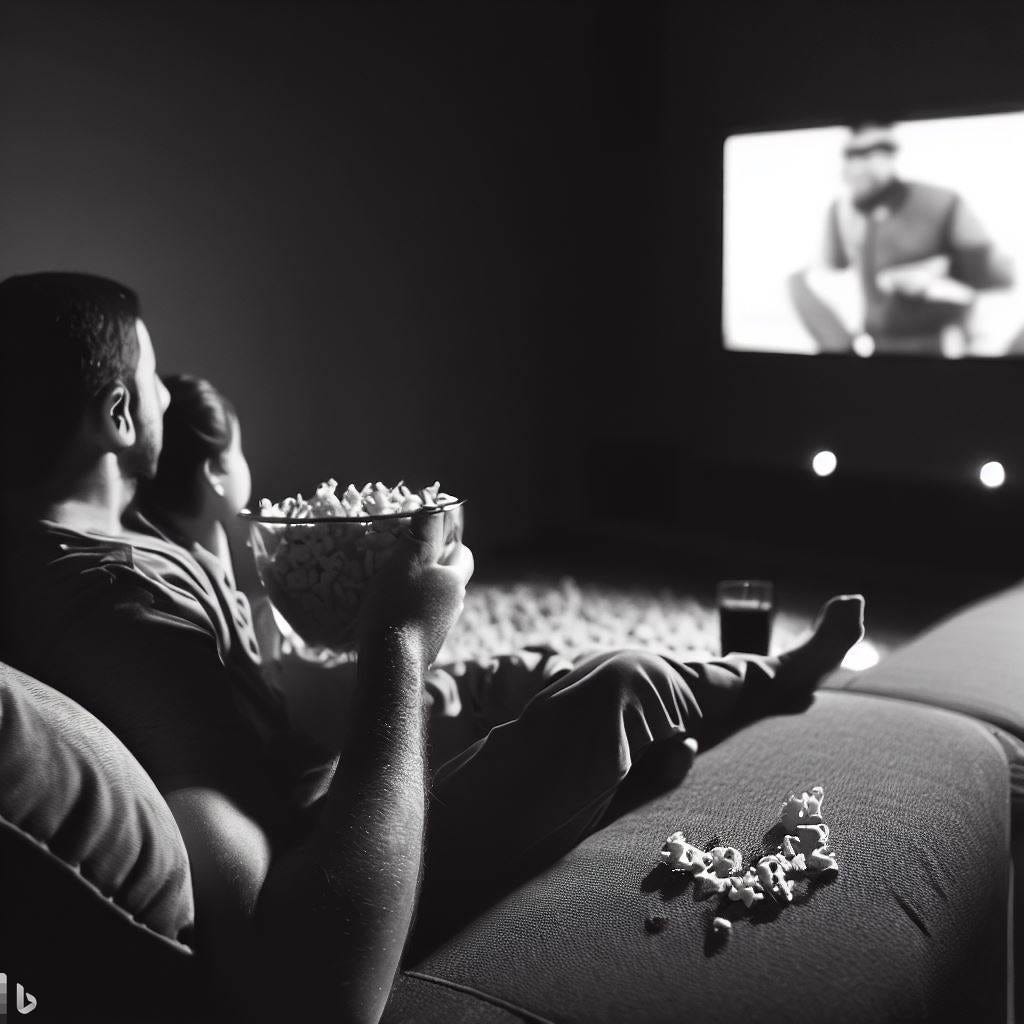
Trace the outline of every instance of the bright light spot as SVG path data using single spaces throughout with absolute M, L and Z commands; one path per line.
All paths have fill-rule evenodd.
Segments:
M 871 357 L 875 351 L 875 343 L 871 336 L 866 334 L 860 334 L 853 339 L 852 343 L 852 347 L 855 354 L 863 358 Z
M 990 461 L 981 466 L 979 473 L 979 477 L 982 484 L 989 488 L 996 488 L 1002 486 L 1006 478 L 1004 467 L 997 461 Z
M 837 459 L 834 453 L 828 450 L 818 451 L 813 458 L 812 463 L 812 468 L 815 474 L 820 477 L 824 477 L 832 474 L 835 470 L 837 466 Z
M 876 665 L 880 660 L 880 654 L 873 644 L 865 639 L 854 645 L 846 655 L 841 664 L 842 668 L 857 671 L 863 671 Z

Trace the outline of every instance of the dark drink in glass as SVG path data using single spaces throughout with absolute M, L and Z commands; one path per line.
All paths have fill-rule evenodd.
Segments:
M 735 652 L 768 655 L 770 647 L 773 610 L 773 595 L 771 582 L 755 580 L 733 580 L 720 582 L 717 589 L 717 598 L 720 626 L 721 655 Z

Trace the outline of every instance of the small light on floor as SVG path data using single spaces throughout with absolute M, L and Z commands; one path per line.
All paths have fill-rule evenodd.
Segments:
M 990 461 L 981 466 L 979 472 L 979 478 L 982 484 L 989 488 L 996 488 L 1002 486 L 1006 478 L 1005 470 L 1001 463 L 997 461 Z
M 876 647 L 869 640 L 861 640 L 850 649 L 841 663 L 841 667 L 847 669 L 855 671 L 862 671 L 877 665 L 880 659 L 880 655 Z
M 852 348 L 855 354 L 862 358 L 869 358 L 875 354 L 875 343 L 872 337 L 866 334 L 860 334 L 853 339 L 852 344 Z
M 834 453 L 826 449 L 815 454 L 812 460 L 812 468 L 815 474 L 821 477 L 829 476 L 834 472 L 837 467 L 837 459 Z

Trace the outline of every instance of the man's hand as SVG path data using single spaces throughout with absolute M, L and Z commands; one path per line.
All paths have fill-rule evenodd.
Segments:
M 937 282 L 947 277 L 950 270 L 950 260 L 948 256 L 940 255 L 918 261 L 901 264 L 881 270 L 876 276 L 876 282 L 880 291 L 887 294 L 895 293 L 914 298 L 928 298 L 929 289 Z
M 390 629 L 412 642 L 420 652 L 424 671 L 435 660 L 448 633 L 462 612 L 466 586 L 473 573 L 474 563 L 471 550 L 457 541 L 444 545 L 444 513 L 424 510 L 414 514 L 408 534 L 401 539 L 387 562 L 370 581 L 360 613 L 359 628 L 360 650 Z

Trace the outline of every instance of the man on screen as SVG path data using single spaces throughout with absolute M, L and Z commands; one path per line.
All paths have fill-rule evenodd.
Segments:
M 955 355 L 969 351 L 968 318 L 978 290 L 1012 286 L 1013 270 L 1009 260 L 997 251 L 981 223 L 958 194 L 947 188 L 900 179 L 896 170 L 897 143 L 891 123 L 864 122 L 853 125 L 843 151 L 843 179 L 848 191 L 831 205 L 827 215 L 823 250 L 816 265 L 790 276 L 788 284 L 796 312 L 823 352 L 838 352 Z

